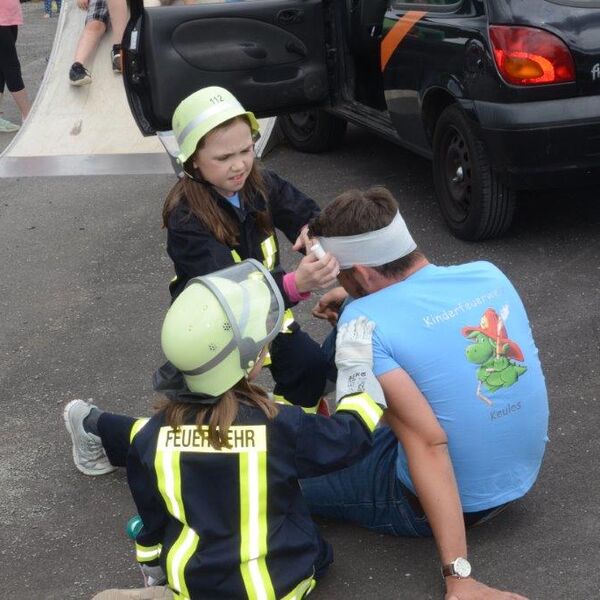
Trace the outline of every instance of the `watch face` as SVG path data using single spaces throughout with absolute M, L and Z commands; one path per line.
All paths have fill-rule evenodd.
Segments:
M 470 576 L 471 572 L 471 566 L 469 562 L 465 559 L 459 556 L 454 562 L 454 569 L 457 576 L 461 578 L 466 578 Z

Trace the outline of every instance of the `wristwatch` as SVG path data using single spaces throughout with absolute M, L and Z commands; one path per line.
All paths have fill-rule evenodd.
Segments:
M 452 576 L 461 579 L 468 578 L 470 575 L 472 570 L 471 565 L 468 560 L 462 557 L 458 557 L 452 563 L 442 566 L 442 573 L 443 577 Z

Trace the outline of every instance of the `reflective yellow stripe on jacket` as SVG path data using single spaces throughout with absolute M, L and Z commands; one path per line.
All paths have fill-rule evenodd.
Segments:
M 304 580 L 299 584 L 289 593 L 284 597 L 280 600 L 301 600 L 309 595 L 316 586 L 316 581 L 311 577 Z M 173 600 L 190 600 L 189 598 L 184 596 L 180 594 L 175 593 L 173 596 Z
M 276 403 L 280 404 L 293 406 L 293 403 L 287 400 L 284 396 L 276 394 L 272 394 L 272 398 Z M 316 405 L 312 407 L 308 407 L 300 406 L 305 413 L 310 414 L 316 414 L 320 404 L 321 400 L 320 398 Z
M 280 332 L 287 334 L 293 332 L 289 328 L 292 323 L 293 323 L 295 319 L 292 310 L 288 308 L 285 310 L 281 327 Z
M 132 444 L 135 437 L 139 432 L 148 422 L 150 418 L 140 418 L 135 421 L 130 432 L 129 443 Z
M 169 427 L 162 427 L 159 434 L 155 459 L 155 467 L 159 490 L 165 502 L 168 512 L 183 525 L 179 536 L 168 552 L 166 560 L 166 572 L 169 583 L 172 589 L 180 594 L 180 598 L 189 598 L 189 593 L 185 579 L 184 572 L 187 563 L 196 550 L 199 543 L 199 535 L 187 524 L 182 495 L 182 491 L 180 461 L 181 449 L 176 448 L 172 442 L 173 436 L 167 435 L 173 430 Z
M 277 600 L 267 567 L 265 558 L 267 553 L 267 470 L 266 429 L 264 425 L 246 428 L 254 430 L 254 449 L 239 453 L 240 499 L 240 569 L 249 600 Z
M 280 600 L 300 600 L 304 598 L 309 595 L 316 585 L 316 581 L 311 576 L 301 582 L 288 594 Z
M 162 548 L 161 544 L 150 546 L 144 546 L 135 542 L 136 555 L 136 559 L 139 563 L 150 562 L 160 558 Z M 140 418 L 135 421 L 130 431 L 129 440 L 130 444 L 132 444 L 135 437 L 139 432 L 148 422 L 150 418 Z
M 135 546 L 136 550 L 136 559 L 138 563 L 150 562 L 160 558 L 162 547 L 160 544 L 153 546 L 142 546 L 136 542 Z
M 180 461 L 181 452 L 231 453 L 239 455 L 240 501 L 240 570 L 249 600 L 277 600 L 265 560 L 267 550 L 267 451 L 265 426 L 233 426 L 229 429 L 232 447 L 216 450 L 206 442 L 207 436 L 195 436 L 189 435 L 197 426 L 183 425 L 175 433 L 171 427 L 162 427 L 159 434 L 155 462 L 159 490 L 170 513 L 184 525 L 177 540 L 168 553 L 166 563 L 168 581 L 175 592 L 175 598 L 182 600 L 189 598 L 189 592 L 184 575 L 185 566 L 199 545 L 199 535 L 187 524 L 182 496 Z
M 264 266 L 269 270 L 272 270 L 274 267 L 276 262 L 277 248 L 275 238 L 273 234 L 267 238 L 261 243 L 261 248 L 263 255 L 264 260 L 263 261 Z
M 343 411 L 352 411 L 358 414 L 371 432 L 375 429 L 383 413 L 382 408 L 376 403 L 372 399 L 367 393 L 360 393 L 344 397 L 338 405 L 336 412 Z

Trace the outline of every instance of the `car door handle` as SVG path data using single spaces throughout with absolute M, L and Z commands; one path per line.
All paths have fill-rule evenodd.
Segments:
M 289 53 L 296 54 L 304 58 L 307 56 L 307 51 L 306 47 L 294 41 L 288 41 L 285 46 L 286 49 Z
M 301 9 L 285 9 L 278 12 L 275 18 L 275 22 L 280 25 L 284 25 L 295 24 L 302 22 L 304 17 L 304 11 Z
M 244 53 L 250 57 L 256 59 L 265 59 L 267 56 L 267 52 L 265 48 L 255 43 L 246 42 L 240 44 Z

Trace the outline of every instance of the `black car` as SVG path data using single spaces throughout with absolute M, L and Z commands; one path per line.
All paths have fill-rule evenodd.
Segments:
M 348 121 L 359 124 L 432 160 L 435 188 L 441 210 L 452 232 L 462 239 L 477 240 L 498 236 L 508 228 L 513 217 L 517 190 L 600 182 L 600 0 L 292 0 L 249 0 L 236 2 L 144 8 L 143 0 L 131 0 L 131 18 L 124 40 L 124 75 L 130 106 L 143 134 L 170 129 L 170 117 L 179 101 L 204 85 L 221 85 L 233 91 L 243 104 L 260 116 L 283 115 L 279 122 L 289 142 L 297 149 L 316 153 L 340 143 Z

